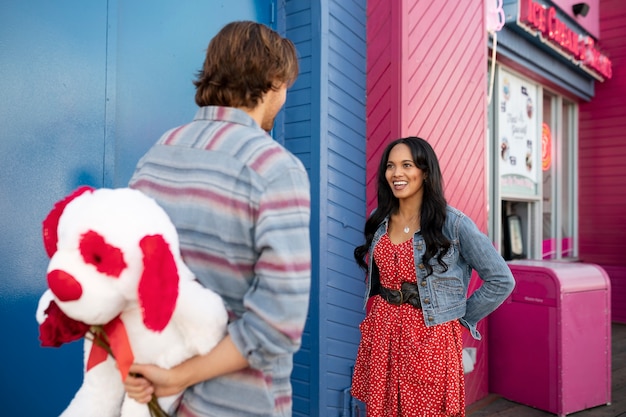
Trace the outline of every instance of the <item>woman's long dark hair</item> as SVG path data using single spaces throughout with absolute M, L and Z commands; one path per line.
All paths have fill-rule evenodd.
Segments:
M 364 230 L 365 243 L 355 248 L 354 256 L 359 266 L 367 271 L 366 257 L 371 245 L 376 230 L 386 217 L 398 212 L 399 206 L 399 201 L 393 194 L 385 175 L 390 152 L 393 147 L 399 144 L 405 144 L 410 148 L 414 163 L 424 172 L 423 195 L 420 217 L 421 232 L 426 244 L 426 251 L 421 262 L 426 266 L 429 275 L 433 272 L 429 260 L 435 257 L 440 265 L 447 270 L 447 266 L 442 259 L 450 246 L 450 241 L 443 233 L 443 227 L 445 222 L 447 202 L 443 190 L 443 181 L 437 157 L 433 149 L 427 141 L 418 137 L 407 137 L 395 140 L 387 145 L 383 153 L 378 170 L 377 193 L 377 207 L 366 222 Z

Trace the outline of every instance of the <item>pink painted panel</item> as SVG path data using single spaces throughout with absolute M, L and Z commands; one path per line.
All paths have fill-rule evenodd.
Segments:
M 604 270 L 606 271 L 610 278 L 611 284 L 611 302 L 612 310 L 611 308 L 612 321 L 622 323 L 626 323 L 626 303 L 624 300 L 624 294 L 626 294 L 626 265 L 612 266 L 614 265 L 601 265 Z
M 418 1 L 408 14 L 408 29 L 409 36 L 404 66 L 406 70 L 403 87 L 404 95 L 403 132 L 424 137 L 431 142 L 440 159 L 446 186 L 446 196 L 449 202 L 471 216 L 484 231 L 486 226 L 485 155 L 484 141 L 486 113 L 486 33 L 484 29 L 484 10 L 482 1 L 474 1 L 466 7 L 460 8 L 453 2 Z
M 609 273 L 612 286 L 612 316 L 614 321 L 626 322 L 626 300 L 626 268 L 624 253 L 623 237 L 626 230 L 626 215 L 623 209 L 626 205 L 626 182 L 624 182 L 624 159 L 626 155 L 626 142 L 623 137 L 626 126 L 626 100 L 626 24 L 626 3 L 622 0 L 602 0 L 599 9 L 599 18 L 601 34 L 600 48 L 612 59 L 613 77 L 605 82 L 595 84 L 595 97 L 589 102 L 580 104 L 579 133 L 579 253 L 582 260 L 602 265 Z
M 397 29 L 400 17 L 399 10 L 399 2 L 383 0 L 368 0 L 367 5 L 367 31 L 366 84 L 368 100 L 366 106 L 367 125 L 366 176 L 367 180 L 366 201 L 366 213 L 370 213 L 376 204 L 376 177 L 380 156 L 385 145 L 398 135 L 398 122 L 400 109 L 398 103 L 399 86 L 397 82 L 400 65 L 397 58 L 400 53 L 399 39 L 400 35 Z

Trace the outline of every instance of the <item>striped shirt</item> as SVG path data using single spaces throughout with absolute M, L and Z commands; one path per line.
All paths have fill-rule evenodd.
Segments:
M 301 162 L 260 128 L 254 120 L 241 110 L 224 107 L 201 107 L 192 122 L 168 131 L 140 160 L 129 185 L 153 197 L 167 212 L 178 230 L 182 256 L 199 281 L 222 296 L 231 315 L 228 331 L 237 347 L 250 363 L 248 369 L 197 384 L 186 391 L 178 412 L 178 416 L 209 416 L 232 417 L 259 416 L 291 416 L 292 401 L 290 377 L 293 365 L 293 355 L 300 347 L 308 308 L 311 272 L 309 229 L 310 211 L 310 187 L 307 174 Z

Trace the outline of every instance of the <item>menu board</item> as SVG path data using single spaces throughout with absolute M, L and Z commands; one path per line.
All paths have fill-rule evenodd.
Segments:
M 538 176 L 540 164 L 538 148 L 541 144 L 538 139 L 537 130 L 537 86 L 500 68 L 498 75 L 498 112 L 497 129 L 500 192 L 504 196 L 536 196 L 538 192 Z

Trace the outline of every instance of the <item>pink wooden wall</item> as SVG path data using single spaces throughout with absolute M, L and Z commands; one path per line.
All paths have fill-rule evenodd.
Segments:
M 367 212 L 374 208 L 376 201 L 376 173 L 382 151 L 389 141 L 402 136 L 416 135 L 428 140 L 439 156 L 446 185 L 446 196 L 449 202 L 467 214 L 486 232 L 487 222 L 486 157 L 485 140 L 487 119 L 486 108 L 487 86 L 487 43 L 483 0 L 466 0 L 460 8 L 457 2 L 429 0 L 367 0 Z M 466 334 L 465 346 L 477 346 L 477 362 L 474 371 L 466 376 L 466 400 L 468 405 L 488 395 L 486 325 L 483 321 L 479 327 L 484 339 L 478 343 Z
M 626 3 L 622 0 L 602 0 L 600 7 L 600 28 L 601 36 L 599 44 L 612 61 L 613 77 L 602 83 L 596 83 L 596 95 L 591 101 L 580 105 L 579 139 L 579 208 L 580 256 L 583 261 L 596 263 L 602 266 L 610 276 L 612 291 L 612 320 L 626 323 L 626 142 L 626 26 Z
M 574 16 L 572 8 L 573 5 L 582 1 L 580 0 L 551 0 L 556 5 L 563 11 L 571 17 L 595 38 L 601 37 L 599 25 L 600 4 L 600 0 L 584 0 L 589 6 L 589 10 L 586 16 Z

